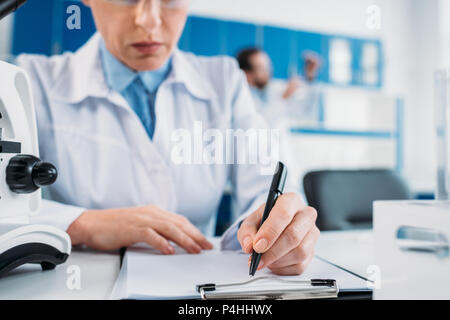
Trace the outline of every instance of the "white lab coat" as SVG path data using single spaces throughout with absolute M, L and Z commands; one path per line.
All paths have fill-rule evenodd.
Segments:
M 44 201 L 43 210 L 33 221 L 52 224 L 64 230 L 86 209 L 123 208 L 153 204 L 169 211 L 184 215 L 207 235 L 211 236 L 218 206 L 227 181 L 231 181 L 238 211 L 244 215 L 251 213 L 260 205 L 265 202 L 271 179 L 271 175 L 261 174 L 261 166 L 257 164 L 174 164 L 171 154 L 175 142 L 170 138 L 175 129 L 183 128 L 192 133 L 195 121 L 202 121 L 203 129 L 216 128 L 222 131 L 228 128 L 235 129 L 262 128 L 266 126 L 264 119 L 256 112 L 246 81 L 234 60 L 226 57 L 200 57 L 174 50 L 172 71 L 158 90 L 155 104 L 156 124 L 154 137 L 151 141 L 138 117 L 120 94 L 109 89 L 106 83 L 99 51 L 100 34 L 96 33 L 78 52 L 49 57 L 30 55 L 20 55 L 16 63 L 28 72 L 31 79 L 36 108 L 41 159 L 54 163 L 59 172 L 58 181 L 45 190 L 46 198 L 54 201 Z M 235 242 L 236 225 L 227 232 L 225 244 Z

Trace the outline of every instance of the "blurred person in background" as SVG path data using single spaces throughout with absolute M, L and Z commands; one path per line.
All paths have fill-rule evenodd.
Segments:
M 247 48 L 239 52 L 237 56 L 238 64 L 245 74 L 257 109 L 264 117 L 269 124 L 271 128 L 279 131 L 281 150 L 283 150 L 283 160 L 291 170 L 290 178 L 292 182 L 299 181 L 300 173 L 293 155 L 289 140 L 291 123 L 294 121 L 306 123 L 310 124 L 318 121 L 318 109 L 320 98 L 320 88 L 317 83 L 317 76 L 320 65 L 320 58 L 313 52 L 304 52 L 302 56 L 304 79 L 296 75 L 292 76 L 287 83 L 272 80 L 273 73 L 271 60 L 267 53 L 258 48 Z
M 246 48 L 238 53 L 237 58 L 240 68 L 244 71 L 257 107 L 258 111 L 262 113 L 271 126 L 281 129 L 288 127 L 287 118 L 290 117 L 304 122 L 317 120 L 317 111 L 320 98 L 320 88 L 317 83 L 317 77 L 320 66 L 320 59 L 317 54 L 311 51 L 307 51 L 302 54 L 303 68 L 303 78 L 295 74 L 288 81 L 280 86 L 272 80 L 273 74 L 272 63 L 270 58 L 267 53 L 258 48 Z

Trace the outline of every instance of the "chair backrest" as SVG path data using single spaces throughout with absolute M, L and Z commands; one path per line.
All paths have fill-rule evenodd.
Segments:
M 322 230 L 338 230 L 372 228 L 372 203 L 376 200 L 402 200 L 412 198 L 404 179 L 394 171 L 383 169 L 376 169 L 374 170 L 329 170 L 309 172 L 304 176 L 303 181 L 304 191 L 309 205 L 315 208 L 318 212 L 317 226 Z

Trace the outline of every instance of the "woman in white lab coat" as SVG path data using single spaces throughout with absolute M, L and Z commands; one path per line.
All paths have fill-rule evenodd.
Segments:
M 212 140 L 196 140 L 198 133 L 213 132 L 223 134 L 229 129 L 254 130 L 265 127 L 265 122 L 255 111 L 246 80 L 233 59 L 224 57 L 204 58 L 181 52 L 176 47 L 187 18 L 189 0 L 83 0 L 92 10 L 98 31 L 78 52 L 49 57 L 22 54 L 16 62 L 29 73 L 33 88 L 37 113 L 41 158 L 54 163 L 59 171 L 58 182 L 47 190 L 45 206 L 39 219 L 68 231 L 74 245 L 83 244 L 98 249 L 114 249 L 144 241 L 167 255 L 174 252 L 172 241 L 192 254 L 212 247 L 204 235 L 210 235 L 215 221 L 214 215 L 227 182 L 231 182 L 240 218 L 225 234 L 222 244 L 225 248 L 240 248 L 249 253 L 253 249 L 264 254 L 259 268 L 266 267 L 279 274 L 297 274 L 303 272 L 313 256 L 319 232 L 315 225 L 316 211 L 305 205 L 298 193 L 288 192 L 280 197 L 263 227 L 257 232 L 271 179 L 263 163 L 210 161 L 203 156 L 203 151 L 209 148 Z M 141 77 L 146 87 L 145 95 L 127 92 L 130 88 L 124 79 Z M 176 152 L 181 140 L 194 143 L 193 153 L 186 151 L 181 156 Z M 142 113 L 151 108 L 154 114 L 146 119 Z M 155 89 L 150 88 L 160 76 Z M 224 152 L 237 151 L 234 146 Z M 197 150 L 198 143 L 207 145 Z

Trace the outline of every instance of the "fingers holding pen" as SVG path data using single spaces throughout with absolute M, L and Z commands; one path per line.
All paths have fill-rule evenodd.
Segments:
M 300 196 L 294 193 L 287 193 L 280 196 L 277 200 L 268 217 L 260 227 L 262 212 L 264 209 L 264 205 L 257 210 L 243 222 L 238 233 L 238 239 L 243 249 L 247 253 L 251 253 L 252 249 L 261 255 L 257 270 L 267 267 L 273 272 L 277 274 L 298 274 L 303 272 L 311 260 L 314 255 L 314 247 L 318 239 L 320 232 L 315 224 L 317 216 L 317 212 L 314 208 L 306 206 L 303 202 Z M 250 236 L 254 241 L 249 244 L 245 242 L 246 236 Z M 252 258 L 253 257 L 249 257 L 249 264 Z
M 259 229 L 254 238 L 253 245 L 254 250 L 259 253 L 263 253 L 270 249 L 280 237 L 284 231 L 290 224 L 299 210 L 304 206 L 299 196 L 294 193 L 287 193 L 280 196 L 277 200 L 268 217 Z
M 263 204 L 253 213 L 243 221 L 238 231 L 237 236 L 239 242 L 242 248 L 245 253 L 251 253 L 253 249 L 253 240 L 258 230 L 259 225 L 261 220 L 265 204 Z

